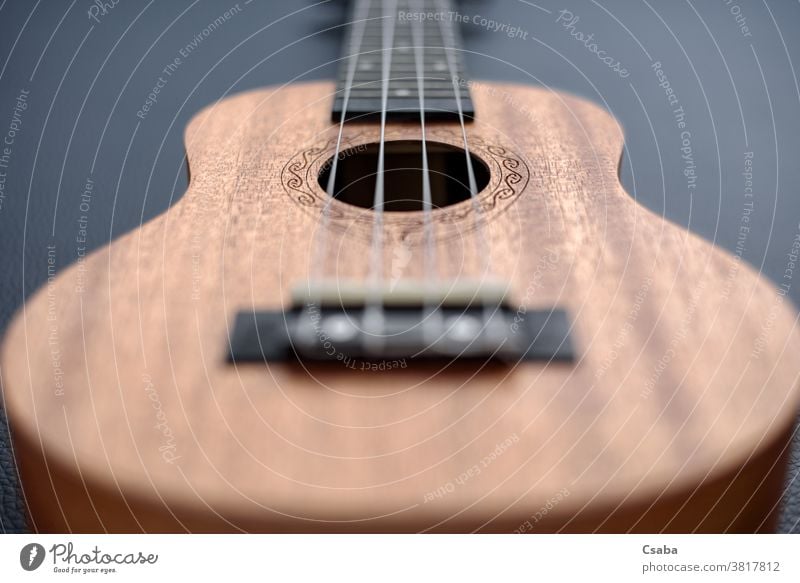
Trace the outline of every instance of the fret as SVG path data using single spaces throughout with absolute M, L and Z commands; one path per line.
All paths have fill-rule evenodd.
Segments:
M 461 42 L 457 23 L 449 21 L 424 20 L 420 23 L 409 18 L 400 19 L 396 14 L 391 68 L 389 74 L 387 118 L 419 116 L 419 92 L 418 73 L 415 59 L 412 26 L 422 26 L 424 37 L 423 64 L 419 74 L 423 80 L 426 118 L 458 120 L 458 104 L 452 76 L 458 80 L 457 94 L 460 98 L 465 120 L 470 121 L 475 115 L 469 90 L 466 84 L 460 48 Z M 348 105 L 347 118 L 377 119 L 382 108 L 383 56 L 383 6 L 381 0 L 372 0 L 364 27 L 361 45 L 355 48 L 358 54 L 355 72 Z M 338 122 L 341 116 L 348 68 L 350 60 L 352 25 L 346 34 L 332 114 L 333 120 Z M 398 14 L 414 12 L 416 8 L 407 1 L 400 1 L 397 8 Z M 423 13 L 439 12 L 438 3 L 428 0 L 423 3 Z M 353 23 L 356 4 L 365 0 L 351 2 L 348 22 Z M 447 53 L 451 46 L 454 70 L 450 70 Z M 451 2 L 444 1 L 444 11 L 452 10 Z

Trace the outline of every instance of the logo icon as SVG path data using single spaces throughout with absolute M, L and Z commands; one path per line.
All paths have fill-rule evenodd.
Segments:
M 37 543 L 29 543 L 23 547 L 20 553 L 20 563 L 23 569 L 27 571 L 33 571 L 40 567 L 45 558 L 46 552 L 43 546 Z

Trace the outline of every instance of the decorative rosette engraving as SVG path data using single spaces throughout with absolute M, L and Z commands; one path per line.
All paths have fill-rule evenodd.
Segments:
M 469 200 L 433 211 L 435 221 L 441 225 L 451 225 L 453 234 L 474 230 L 481 222 L 488 221 L 505 210 L 524 192 L 529 180 L 529 169 L 520 157 L 510 149 L 478 137 L 470 137 L 470 152 L 480 158 L 489 168 L 490 180 L 488 185 L 478 196 L 479 207 Z M 318 182 L 319 173 L 335 154 L 336 138 L 330 138 L 323 142 L 311 145 L 286 161 L 281 172 L 281 181 L 287 195 L 298 205 L 309 212 L 320 215 L 325 208 L 327 195 Z M 368 234 L 370 229 L 352 229 L 362 223 L 366 227 L 372 226 L 373 212 L 334 200 L 328 206 L 329 227 L 347 229 L 354 234 L 361 232 Z M 395 226 L 403 230 L 423 228 L 422 212 L 390 212 L 383 215 L 386 226 Z M 339 155 L 340 160 L 372 141 L 372 135 L 356 134 L 343 137 Z M 463 148 L 463 142 L 459 133 L 447 130 L 428 131 L 428 139 Z M 394 136 L 390 133 L 386 139 L 408 139 L 407 136 Z

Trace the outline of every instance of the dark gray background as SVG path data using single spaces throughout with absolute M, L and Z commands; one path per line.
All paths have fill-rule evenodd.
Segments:
M 342 21 L 341 3 L 239 1 L 240 12 L 202 41 L 171 78 L 144 121 L 135 116 L 162 70 L 197 34 L 236 2 L 172 0 L 163 3 L 122 0 L 94 23 L 86 15 L 92 0 L 58 1 L 0 0 L 0 137 L 7 133 L 16 97 L 23 88 L 31 91 L 21 130 L 15 140 L 0 217 L 0 330 L 26 298 L 46 280 L 46 245 L 56 244 L 59 267 L 75 262 L 79 198 L 88 175 L 96 181 L 88 225 L 89 248 L 96 248 L 164 211 L 186 188 L 182 130 L 195 111 L 229 93 L 297 79 L 333 79 L 340 35 L 338 30 L 319 32 Z M 788 252 L 800 226 L 800 161 L 800 93 L 793 65 L 800 55 L 800 3 L 787 1 L 665 0 L 542 1 L 499 0 L 459 4 L 459 12 L 517 25 L 528 33 L 526 40 L 513 39 L 471 24 L 464 25 L 467 66 L 472 78 L 537 83 L 580 94 L 606 106 L 625 126 L 628 143 L 622 177 L 628 190 L 639 202 L 723 247 L 734 251 L 744 204 L 743 153 L 753 151 L 755 203 L 749 236 L 741 256 L 774 281 L 782 279 Z M 696 193 L 687 194 L 678 129 L 650 64 L 659 60 L 686 112 L 699 177 Z M 16 490 L 16 478 L 4 420 L 0 426 L 0 531 L 22 531 L 24 502 Z M 563 8 L 580 17 L 575 29 L 594 36 L 598 45 L 625 65 L 631 75 L 621 80 L 555 21 Z M 780 530 L 800 532 L 800 457 L 795 447 Z M 737 5 L 751 36 L 745 36 L 736 23 Z M 793 301 L 800 304 L 800 282 L 789 290 Z

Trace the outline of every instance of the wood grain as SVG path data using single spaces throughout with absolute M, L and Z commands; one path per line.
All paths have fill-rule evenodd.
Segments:
M 13 321 L 2 347 L 2 387 L 34 528 L 41 531 L 725 531 L 768 529 L 783 471 L 782 457 L 798 404 L 798 334 L 788 302 L 745 265 L 638 205 L 622 188 L 616 175 L 624 137 L 616 121 L 597 106 L 573 97 L 536 88 L 486 84 L 472 90 L 479 118 L 467 131 L 477 154 L 485 159 L 498 147 L 523 164 L 525 186 L 499 205 L 489 202 L 511 168 L 490 160 L 493 180 L 480 197 L 487 208 L 485 229 L 479 229 L 467 202 L 434 213 L 440 278 L 481 277 L 480 237 L 486 238 L 493 275 L 511 282 L 514 303 L 525 309 L 561 305 L 571 312 L 580 361 L 572 365 L 414 367 L 372 373 L 340 366 L 305 368 L 295 365 L 228 365 L 225 361 L 228 327 L 238 309 L 282 307 L 292 285 L 308 279 L 324 193 L 313 183 L 305 205 L 287 185 L 284 168 L 308 148 L 321 151 L 309 165 L 310 177 L 324 163 L 335 128 L 328 122 L 333 84 L 311 83 L 244 93 L 209 107 L 195 117 L 185 132 L 192 180 L 186 194 L 168 212 L 66 270 L 36 294 Z M 365 278 L 371 220 L 368 212 L 334 202 L 322 276 Z M 385 277 L 423 277 L 418 215 L 386 217 Z M 376 126 L 348 124 L 345 139 L 354 145 L 378 139 Z M 434 139 L 459 145 L 460 129 L 453 124 L 431 124 Z M 416 123 L 390 126 L 388 139 L 419 139 Z

